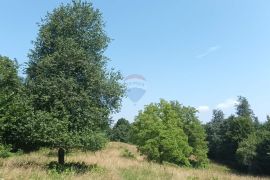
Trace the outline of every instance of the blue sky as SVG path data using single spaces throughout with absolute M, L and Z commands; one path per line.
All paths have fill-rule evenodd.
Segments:
M 145 77 L 146 93 L 135 105 L 129 98 L 123 99 L 123 106 L 120 113 L 113 115 L 114 119 L 124 117 L 131 121 L 140 109 L 151 102 L 158 102 L 161 97 L 167 100 L 177 100 L 182 104 L 192 106 L 202 110 L 199 114 L 200 120 L 206 122 L 210 120 L 212 109 L 217 108 L 223 109 L 227 116 L 233 113 L 235 101 L 238 95 L 246 96 L 250 102 L 252 108 L 261 121 L 265 121 L 266 114 L 270 114 L 270 5 L 269 0 L 198 0 L 172 0 L 168 1 L 160 0 L 138 0 L 134 1 L 120 0 L 93 0 L 93 5 L 102 11 L 107 33 L 113 40 L 105 54 L 112 60 L 109 65 L 119 70 L 126 76 L 133 74 L 139 74 Z M 32 46 L 31 41 L 36 38 L 38 28 L 36 23 L 50 11 L 61 3 L 70 2 L 65 0 L 45 1 L 38 1 L 34 0 L 20 1 L 11 0 L 1 2 L 0 9 L 0 54 L 17 59 L 21 65 L 27 61 L 27 54 Z

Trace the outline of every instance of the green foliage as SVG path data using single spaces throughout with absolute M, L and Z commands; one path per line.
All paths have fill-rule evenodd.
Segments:
M 223 138 L 224 139 L 223 146 L 223 153 L 224 157 L 228 160 L 235 160 L 235 154 L 238 147 L 241 142 L 245 139 L 253 132 L 254 132 L 254 128 L 251 119 L 250 119 L 246 117 L 237 117 L 231 116 L 226 120 L 225 125 L 223 131 L 225 130 L 225 132 Z
M 270 132 L 270 116 L 267 116 L 267 121 L 263 124 L 263 128 L 268 131 Z
M 0 117 L 3 117 L 3 113 L 5 113 L 5 109 L 8 108 L 9 104 L 10 106 L 16 98 L 16 96 L 21 89 L 21 83 L 20 79 L 17 74 L 18 66 L 17 62 L 6 57 L 0 55 L 0 102 Z
M 127 149 L 124 149 L 121 155 L 121 156 L 126 158 L 135 159 L 136 158 L 134 154 Z
M 87 131 L 89 132 L 84 132 L 80 134 L 75 135 L 77 136 L 72 137 L 74 141 L 74 142 L 78 145 L 73 147 L 78 147 L 87 150 L 96 151 L 101 149 L 104 148 L 108 141 L 107 136 L 104 132 L 99 132 Z
M 177 164 L 179 165 L 201 167 L 207 165 L 207 146 L 206 146 L 204 130 L 195 116 L 196 111 L 194 108 L 184 107 L 177 102 L 167 102 L 161 99 L 160 103 L 155 104 L 153 103 L 145 107 L 145 110 L 140 112 L 136 118 L 132 128 L 133 142 L 138 145 L 140 152 L 148 157 L 149 160 L 153 160 L 162 163 L 165 161 Z
M 100 12 L 92 7 L 90 3 L 78 1 L 73 1 L 71 4 L 63 5 L 55 9 L 45 17 L 39 25 L 39 31 L 37 39 L 34 42 L 34 46 L 29 55 L 30 59 L 26 70 L 27 74 L 24 91 L 16 99 L 16 103 L 12 102 L 9 113 L 0 118 L 4 125 L 3 136 L 4 141 L 16 148 L 21 148 L 25 150 L 32 150 L 41 147 L 60 147 L 67 148 L 76 147 L 93 150 L 101 149 L 107 143 L 105 132 L 109 128 L 110 122 L 109 118 L 110 114 L 119 110 L 121 99 L 124 93 L 124 87 L 119 82 L 122 78 L 121 74 L 107 68 L 108 59 L 103 54 L 110 40 L 105 33 L 102 18 Z M 3 94 L 8 98 L 7 92 L 11 95 L 15 94 L 15 90 L 20 89 L 21 84 L 17 76 L 15 65 L 9 62 L 9 70 L 5 70 L 4 78 L 12 76 L 9 81 L 1 81 L 1 89 L 4 82 L 10 90 L 0 89 L 1 104 L 2 104 Z M 4 61 L 7 65 L 5 58 L 1 58 L 1 67 Z
M 223 111 L 219 110 L 213 110 L 213 116 L 211 122 L 207 123 L 205 127 L 207 135 L 207 140 L 209 144 L 208 143 L 209 150 L 208 154 L 210 158 L 216 159 L 219 158 L 220 153 L 222 148 L 222 135 L 221 131 L 222 125 L 224 122 L 224 115 Z
M 237 112 L 235 113 L 239 116 L 233 116 L 235 115 L 229 116 L 226 120 L 224 117 L 224 113 L 220 110 L 213 110 L 213 119 L 205 126 L 207 134 L 207 139 L 209 143 L 209 157 L 213 159 L 218 160 L 229 162 L 236 162 L 236 152 L 240 143 L 247 138 L 251 134 L 255 131 L 255 118 L 248 102 L 246 98 L 239 96 L 238 103 L 236 107 Z
M 18 94 L 21 89 L 21 84 L 18 76 L 17 73 L 18 66 L 16 62 L 12 60 L 7 57 L 0 56 L 0 107 L 0 137 L 2 137 L 3 129 L 4 131 L 4 126 L 3 122 L 11 116 L 11 110 L 16 102 L 17 104 Z
M 208 151 L 208 149 L 207 144 L 205 140 L 206 138 L 206 134 L 204 129 L 200 122 L 196 116 L 196 112 L 198 112 L 193 108 L 187 107 L 183 107 L 177 102 L 171 102 L 172 105 L 174 109 L 178 114 L 179 117 L 182 117 L 183 127 L 184 133 L 187 135 L 188 139 L 189 146 L 192 147 L 192 154 L 189 159 L 189 160 L 193 167 L 206 167 L 208 163 L 207 155 Z
M 249 134 L 248 138 L 247 138 L 240 143 L 236 153 L 237 159 L 239 163 L 240 164 L 244 166 L 248 167 L 248 169 L 252 169 L 253 163 L 257 155 L 256 148 L 257 150 L 257 145 L 259 144 L 261 140 L 258 138 L 257 134 L 254 133 L 250 135 Z
M 261 173 L 270 174 L 270 131 L 267 131 L 267 132 L 261 141 L 258 145 L 256 151 L 257 154 L 256 159 L 257 168 L 258 168 L 257 172 Z
M 252 134 L 240 144 L 236 154 L 238 159 L 239 164 L 249 172 L 256 173 L 260 173 L 269 174 L 270 170 L 270 162 L 269 164 L 270 156 L 270 140 L 269 142 L 270 135 L 270 131 L 268 131 L 262 130 L 264 131 L 259 131 L 253 134 Z
M 0 145 L 0 158 L 7 158 L 11 156 L 12 156 L 11 149 L 11 147 L 9 146 Z
M 52 162 L 47 165 L 48 170 L 52 173 L 71 173 L 82 174 L 99 168 L 98 167 L 96 164 L 92 165 L 87 165 L 84 163 L 66 163 L 63 165 L 57 163 L 59 162 Z
M 270 173 L 270 166 L 269 162 L 270 158 L 269 154 L 270 152 L 270 135 L 269 116 L 267 122 L 262 125 L 254 115 L 246 98 L 240 96 L 238 100 L 239 102 L 237 106 L 236 105 L 237 113 L 236 111 L 237 116 L 231 116 L 226 119 L 225 120 L 222 111 L 215 110 L 213 113 L 213 117 L 212 121 L 206 124 L 207 139 L 209 142 L 209 157 L 215 160 L 220 160 L 236 167 L 247 172 L 254 173 Z
M 122 118 L 120 119 L 119 119 L 112 129 L 111 131 L 110 138 L 113 141 L 117 141 L 126 143 L 129 142 L 130 136 L 130 130 L 131 126 L 128 120 L 127 120 L 123 118 Z
M 236 111 L 237 109 L 236 113 L 238 116 L 245 117 L 249 117 L 253 116 L 253 112 L 250 108 L 250 105 L 247 99 L 247 98 L 240 96 L 238 98 L 238 103 L 236 107 Z
M 15 150 L 18 144 L 26 143 L 26 142 L 31 129 L 30 126 L 26 127 L 24 126 L 23 122 L 29 120 L 31 116 L 31 111 L 28 110 L 32 109 L 28 106 L 28 101 L 25 96 L 25 90 L 21 81 L 17 74 L 18 66 L 16 62 L 6 57 L 0 56 L 0 67 L 1 71 L 0 88 L 0 135 L 2 143 L 7 144 L 11 144 Z M 23 141 L 24 138 L 26 141 Z

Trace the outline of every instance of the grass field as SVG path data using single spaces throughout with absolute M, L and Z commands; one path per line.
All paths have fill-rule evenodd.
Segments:
M 0 159 L 0 180 L 18 179 L 22 180 L 35 179 L 103 179 L 144 180 L 168 180 L 172 179 L 183 180 L 233 180 L 270 179 L 270 177 L 257 177 L 237 174 L 228 168 L 224 166 L 212 163 L 208 169 L 201 169 L 181 168 L 171 164 L 159 165 L 159 164 L 147 162 L 136 150 L 135 146 L 122 143 L 111 142 L 104 150 L 95 153 L 75 151 L 71 152 L 65 157 L 68 164 L 66 168 L 60 169 L 50 162 L 57 160 L 56 151 L 47 149 L 43 149 L 37 152 L 15 156 L 5 159 Z

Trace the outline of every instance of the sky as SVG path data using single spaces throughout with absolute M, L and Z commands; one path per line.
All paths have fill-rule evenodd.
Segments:
M 111 115 L 114 120 L 123 117 L 132 122 L 137 114 L 146 105 L 152 102 L 157 102 L 162 98 L 168 100 L 176 100 L 186 106 L 192 106 L 199 110 L 198 116 L 203 123 L 211 120 L 212 110 L 217 108 L 223 110 L 227 116 L 235 112 L 234 107 L 237 102 L 237 96 L 243 96 L 247 97 L 254 112 L 262 122 L 266 120 L 266 115 L 270 113 L 270 1 L 266 0 L 167 0 L 138 0 L 134 1 L 128 0 L 92 0 L 94 7 L 100 9 L 103 15 L 103 19 L 106 25 L 105 30 L 112 41 L 105 53 L 110 59 L 109 66 L 121 71 L 124 77 L 134 74 L 139 75 L 146 80 L 132 79 L 138 83 L 132 84 L 145 90 L 145 94 L 135 103 L 129 95 L 123 99 L 122 107 L 119 113 Z M 10 0 L 0 2 L 0 54 L 12 58 L 16 58 L 22 66 L 28 61 L 27 54 L 33 46 L 31 42 L 37 37 L 38 28 L 37 23 L 49 12 L 60 4 L 71 2 L 66 0 L 42 1 L 30 0 L 20 1 Z

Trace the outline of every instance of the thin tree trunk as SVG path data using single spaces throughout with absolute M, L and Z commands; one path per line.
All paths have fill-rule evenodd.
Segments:
M 63 148 L 59 148 L 58 153 L 58 163 L 62 165 L 65 163 L 65 159 L 64 158 L 65 154 L 65 150 Z

